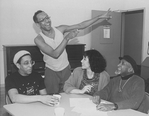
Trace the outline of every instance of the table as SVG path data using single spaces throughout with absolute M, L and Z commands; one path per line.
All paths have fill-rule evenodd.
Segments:
M 55 108 L 57 107 L 61 107 L 65 108 L 65 116 L 80 116 L 81 114 L 71 111 L 73 108 L 74 107 L 70 107 L 70 100 L 68 99 L 73 98 L 87 98 L 91 99 L 92 97 L 88 95 L 83 95 L 71 94 L 61 93 L 61 101 L 59 106 L 51 107 L 47 105 L 43 104 L 39 102 L 30 103 L 26 104 L 21 104 L 17 103 L 5 105 L 3 106 L 7 111 L 9 113 L 14 116 L 55 116 L 54 111 Z M 149 115 L 130 109 L 126 109 L 128 110 L 123 110 L 111 111 L 106 114 L 106 116 L 147 116 Z

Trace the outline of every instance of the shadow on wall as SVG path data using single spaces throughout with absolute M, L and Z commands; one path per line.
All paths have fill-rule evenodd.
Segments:
M 33 28 L 37 34 L 38 35 L 39 34 L 41 30 L 37 27 L 35 23 L 33 23 Z

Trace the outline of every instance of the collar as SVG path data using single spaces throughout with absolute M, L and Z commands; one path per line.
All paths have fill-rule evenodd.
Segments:
M 122 80 L 126 80 L 130 78 L 130 77 L 134 75 L 134 73 L 132 74 L 130 74 L 123 77 L 121 75 L 121 78 Z

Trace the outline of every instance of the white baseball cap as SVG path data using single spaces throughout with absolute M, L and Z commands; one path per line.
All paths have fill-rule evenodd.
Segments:
M 16 65 L 18 61 L 22 56 L 26 54 L 30 54 L 31 56 L 30 52 L 29 52 L 25 50 L 20 50 L 22 51 L 17 52 L 14 57 L 13 59 L 13 63 Z

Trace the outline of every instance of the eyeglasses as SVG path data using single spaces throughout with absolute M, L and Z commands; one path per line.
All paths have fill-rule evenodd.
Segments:
M 45 22 L 45 21 L 51 19 L 49 18 L 51 17 L 47 16 L 39 21 L 38 22 L 38 23 Z
M 29 61 L 31 62 L 27 61 L 23 63 L 24 66 L 28 66 L 29 65 L 33 66 L 35 63 L 35 61 Z

